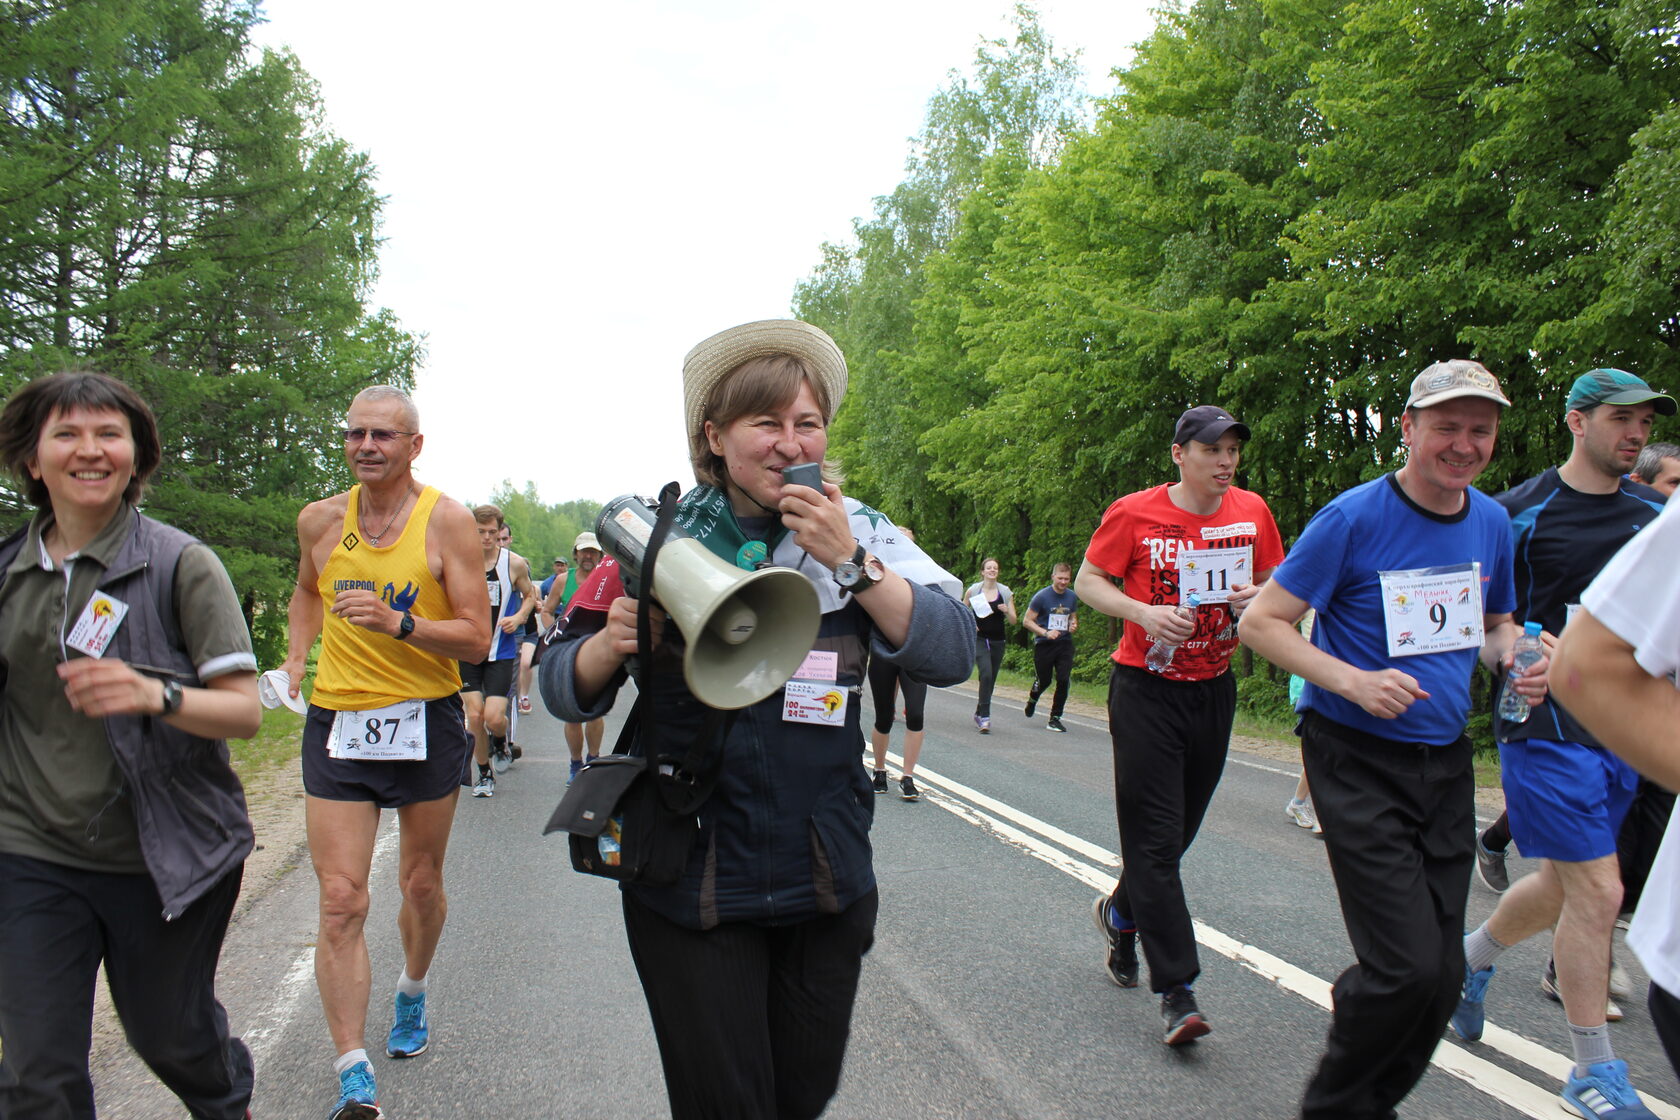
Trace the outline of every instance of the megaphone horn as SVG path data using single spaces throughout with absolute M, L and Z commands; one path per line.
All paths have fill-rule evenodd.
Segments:
M 689 691 L 706 706 L 724 710 L 745 708 L 775 693 L 792 677 L 811 649 L 820 626 L 821 610 L 816 590 L 801 573 L 786 567 L 769 567 L 747 572 L 714 555 L 699 541 L 672 525 L 657 556 L 653 588 L 640 588 L 643 561 L 657 515 L 652 503 L 635 495 L 624 495 L 606 504 L 597 520 L 596 532 L 604 547 L 620 564 L 626 589 L 632 595 L 650 593 L 676 623 L 685 641 L 683 672 Z

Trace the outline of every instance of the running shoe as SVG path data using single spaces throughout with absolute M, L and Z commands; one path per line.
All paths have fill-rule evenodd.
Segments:
M 1321 821 L 1315 816 L 1311 831 L 1314 837 L 1323 840 L 1324 836 L 1324 829 Z
M 1291 798 L 1286 805 L 1286 815 L 1299 827 L 1306 829 L 1312 829 L 1316 823 L 1316 818 L 1309 800 Z
M 574 759 L 569 763 L 570 768 L 568 780 L 568 785 L 572 779 L 575 779 L 578 774 L 584 767 L 584 763 L 582 760 Z
M 495 781 L 493 775 L 489 773 L 482 773 L 472 789 L 472 796 L 486 798 L 494 796 Z
M 1496 970 L 1491 964 L 1485 969 L 1472 972 L 1466 964 L 1464 982 L 1460 1000 L 1450 1019 L 1451 1028 L 1464 1041 L 1478 1041 L 1482 1036 L 1485 1024 L 1485 996 L 1488 985 Z
M 1612 958 L 1609 976 L 1609 994 L 1612 999 L 1626 1000 L 1633 998 L 1633 982 L 1631 977 L 1623 966 Z
M 1109 896 L 1099 895 L 1094 901 L 1092 909 L 1093 917 L 1105 940 L 1105 971 L 1113 983 L 1122 988 L 1134 988 L 1138 986 L 1139 966 L 1136 950 L 1136 929 L 1122 931 L 1114 928 L 1109 919 Z
M 1561 991 L 1558 986 L 1554 960 L 1549 960 L 1547 969 L 1543 975 L 1540 987 L 1543 994 L 1555 1001 L 1561 1003 Z M 1624 1017 L 1624 1011 L 1615 1000 L 1613 990 L 1606 1000 L 1605 1017 L 1608 1022 L 1620 1022 Z
M 1564 1110 L 1587 1120 L 1655 1120 L 1655 1114 L 1646 1107 L 1628 1080 L 1626 1062 L 1619 1059 L 1589 1065 L 1585 1075 L 1578 1076 L 1571 1072 L 1560 1094 Z
M 1047 723 L 1047 730 L 1054 732 L 1065 733 L 1067 729 L 1058 717 L 1051 717 Z
M 415 1057 L 425 1052 L 429 1044 L 429 1031 L 426 1014 L 426 997 L 424 991 L 411 998 L 399 992 L 395 995 L 395 1011 L 394 1022 L 388 1036 L 387 1055 L 395 1059 Z
M 520 714 L 529 714 L 532 710 L 531 699 L 527 696 L 520 696 L 518 699 L 518 710 Z
M 990 720 L 988 716 L 975 715 L 974 721 L 979 733 L 984 734 L 989 733 Z
M 383 1120 L 384 1115 L 376 1101 L 377 1092 L 373 1072 L 369 1063 L 364 1061 L 356 1063 L 340 1074 L 340 1095 L 327 1120 Z
M 1476 865 L 1478 876 L 1487 888 L 1497 894 L 1502 894 L 1509 888 L 1509 879 L 1506 867 L 1506 853 L 1489 850 L 1478 835 L 1476 846 Z
M 1037 693 L 1030 692 L 1024 707 L 1024 713 L 1027 718 L 1032 718 L 1035 711 L 1038 698 Z
M 872 787 L 875 794 L 884 794 L 889 792 L 887 771 L 883 770 L 875 770 L 873 774 Z
M 1170 1046 L 1177 1046 L 1192 1042 L 1211 1032 L 1211 1025 L 1199 1010 L 1191 990 L 1182 984 L 1167 991 L 1161 998 L 1161 1013 L 1165 1027 L 1163 1041 Z
M 919 800 L 920 794 L 911 775 L 906 774 L 901 777 L 900 783 L 900 791 L 901 799 L 908 802 L 913 802 Z
M 497 736 L 490 736 L 489 741 L 491 764 L 496 773 L 505 773 L 511 765 L 512 757 L 505 739 Z

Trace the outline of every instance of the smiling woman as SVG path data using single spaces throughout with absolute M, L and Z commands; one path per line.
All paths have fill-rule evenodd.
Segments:
M 253 841 L 242 789 L 230 766 L 225 738 L 255 735 L 260 720 L 250 639 L 231 583 L 211 549 L 135 509 L 162 447 L 151 411 L 127 385 L 100 374 L 74 371 L 38 380 L 17 391 L 0 414 L 0 460 L 39 509 L 27 529 L 0 546 L 0 1038 L 0 1116 L 24 1118 L 95 1116 L 86 1059 L 96 970 L 105 964 L 113 1001 L 138 1052 L 194 1115 L 229 1120 L 244 1116 L 253 1089 L 250 1053 L 232 1036 L 213 988 L 215 964 Z

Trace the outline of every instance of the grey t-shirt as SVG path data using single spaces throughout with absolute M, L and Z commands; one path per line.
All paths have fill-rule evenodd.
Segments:
M 85 656 L 64 643 L 133 525 L 133 509 L 126 504 L 93 541 L 55 570 L 42 548 L 41 535 L 52 522 L 50 514 L 38 514 L 0 590 L 0 651 L 7 673 L 0 701 L 0 851 L 87 870 L 113 872 L 145 872 L 133 810 L 101 720 L 72 710 L 55 667 L 67 657 Z M 197 543 L 181 553 L 175 580 L 176 614 L 186 651 L 204 681 L 226 673 L 257 669 L 250 639 L 234 588 L 214 551 Z

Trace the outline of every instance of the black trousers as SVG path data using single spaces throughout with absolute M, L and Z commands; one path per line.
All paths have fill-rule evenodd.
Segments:
M 225 1011 L 214 995 L 214 979 L 224 936 L 239 891 L 243 867 L 235 869 L 173 922 L 162 920 L 163 904 L 149 875 L 94 873 L 13 855 L 0 855 L 0 1117 L 10 1120 L 93 1120 L 95 1113 L 88 1061 L 97 969 L 104 961 L 112 999 L 130 1045 L 197 1120 L 241 1120 L 252 1095 L 253 1071 L 249 1050 L 229 1032 Z
M 1675 794 L 1641 776 L 1638 782 L 1636 794 L 1619 832 L 1617 843 L 1620 873 L 1624 894 L 1620 909 L 1622 913 L 1631 913 L 1636 909 L 1675 805 Z
M 1181 860 L 1195 838 L 1223 771 L 1234 714 L 1237 687 L 1230 673 L 1196 683 L 1171 681 L 1133 667 L 1116 665 L 1111 675 L 1108 705 L 1123 870 L 1111 899 L 1116 915 L 1137 927 L 1154 992 L 1163 993 L 1176 986 L 1193 984 L 1199 973 L 1199 957 L 1180 872 Z
M 1648 989 L 1647 1004 L 1655 1029 L 1677 1077 L 1680 1077 L 1680 999 L 1657 983 L 1651 982 Z
M 1333 986 L 1333 1014 L 1324 1058 L 1306 1089 L 1302 1107 L 1303 1120 L 1387 1118 L 1422 1076 L 1460 995 L 1464 969 L 1464 916 L 1476 836 L 1471 746 L 1467 736 L 1445 746 L 1404 743 L 1363 733 L 1309 711 L 1303 719 L 1303 756 L 1356 964 L 1342 973 Z
M 801 1120 L 818 1116 L 837 1090 L 863 958 L 872 944 L 879 897 L 874 889 L 841 912 L 783 926 L 726 922 L 706 932 L 675 924 L 625 893 L 622 900 L 628 942 L 650 1010 L 674 1120 Z
M 976 641 L 976 662 L 978 673 L 978 696 L 975 715 L 988 718 L 996 679 L 1007 644 L 1005 639 L 977 636 Z
M 1035 701 L 1050 684 L 1053 672 L 1055 684 L 1050 714 L 1050 718 L 1060 718 L 1064 710 L 1068 692 L 1073 655 L 1073 644 L 1070 636 L 1055 640 L 1038 642 L 1033 647 L 1035 674 L 1030 696 Z

